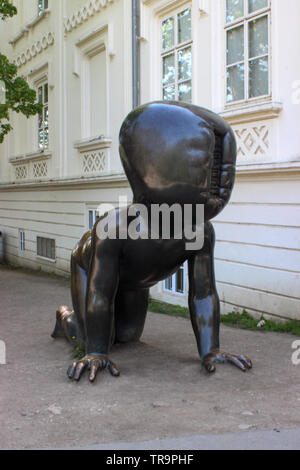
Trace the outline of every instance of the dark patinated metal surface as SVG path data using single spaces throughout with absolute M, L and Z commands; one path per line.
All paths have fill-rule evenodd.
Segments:
M 135 109 L 125 119 L 120 132 L 120 154 L 123 166 L 134 194 L 134 202 L 146 205 L 157 204 L 201 204 L 205 205 L 205 228 L 204 245 L 200 251 L 186 251 L 186 240 L 173 238 L 166 240 L 98 239 L 96 223 L 92 231 L 85 234 L 73 251 L 71 262 L 71 283 L 73 310 L 62 306 L 57 312 L 57 321 L 53 337 L 65 335 L 70 341 L 85 344 L 86 355 L 82 360 L 74 361 L 68 370 L 68 377 L 79 380 L 83 371 L 88 367 L 90 380 L 94 381 L 98 370 L 108 368 L 114 377 L 119 375 L 118 368 L 108 357 L 112 343 L 136 341 L 142 336 L 148 306 L 149 288 L 177 271 L 183 262 L 188 260 L 189 270 L 189 305 L 191 320 L 202 364 L 209 373 L 214 371 L 216 362 L 230 362 L 244 371 L 251 368 L 251 361 L 244 356 L 225 353 L 219 350 L 220 308 L 214 273 L 214 256 L 215 234 L 210 220 L 220 213 L 228 202 L 234 185 L 236 156 L 236 143 L 232 128 L 220 117 L 207 109 L 183 103 L 163 101 L 150 103 Z M 120 216 L 128 211 L 128 207 L 119 209 Z

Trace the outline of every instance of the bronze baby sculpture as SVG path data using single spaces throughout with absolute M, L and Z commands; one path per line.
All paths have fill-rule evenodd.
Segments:
M 187 260 L 189 268 L 189 305 L 190 315 L 202 364 L 208 372 L 215 372 L 215 363 L 228 361 L 245 371 L 253 366 L 246 356 L 225 353 L 219 349 L 219 337 L 220 311 L 214 273 L 214 256 L 215 234 L 210 220 L 220 213 L 230 198 L 235 178 L 236 146 L 234 134 L 230 127 L 221 117 L 206 109 L 181 102 L 164 101 L 151 103 L 134 109 L 126 118 L 120 130 L 120 154 L 123 166 L 133 192 L 134 202 L 150 208 L 153 204 L 189 204 L 194 208 L 198 205 L 204 205 L 204 242 L 201 249 L 187 250 L 185 237 L 180 239 L 173 237 L 166 239 L 160 236 L 155 239 L 101 238 L 97 237 L 97 222 L 92 231 L 85 234 L 73 251 L 71 262 L 71 287 L 73 311 L 67 307 L 60 307 L 57 312 L 57 319 L 53 337 L 66 336 L 70 342 L 84 343 L 86 354 L 83 359 L 74 361 L 68 369 L 68 376 L 72 379 L 79 380 L 85 368 L 89 368 L 89 381 L 94 382 L 98 370 L 108 368 L 114 377 L 119 375 L 118 367 L 109 359 L 110 346 L 115 342 L 138 341 L 142 334 L 148 306 L 149 288 L 171 275 Z M 127 207 L 118 210 L 119 218 L 127 211 Z M 101 222 L 107 218 L 107 214 L 102 217 Z M 151 215 L 148 222 L 151 227 Z

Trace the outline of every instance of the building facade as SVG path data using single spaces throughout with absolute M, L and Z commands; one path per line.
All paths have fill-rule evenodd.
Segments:
M 44 109 L 41 115 L 28 120 L 22 116 L 13 116 L 13 130 L 0 147 L 0 227 L 6 234 L 7 259 L 12 263 L 65 275 L 69 273 L 70 254 L 75 243 L 95 220 L 99 203 L 117 203 L 121 194 L 131 198 L 131 192 L 121 166 L 118 149 L 118 133 L 123 119 L 135 104 L 160 99 L 176 99 L 204 106 L 222 115 L 234 128 L 238 145 L 238 160 L 236 184 L 230 204 L 214 222 L 217 236 L 216 257 L 216 277 L 223 312 L 246 309 L 257 316 L 262 314 L 285 318 L 300 318 L 300 59 L 297 46 L 300 42 L 300 5 L 298 0 L 289 0 L 288 6 L 280 0 L 15 0 L 19 15 L 1 25 L 0 36 L 1 49 L 18 67 L 18 71 L 36 91 Z M 176 275 L 153 288 L 152 296 L 172 303 L 187 305 L 187 267 L 183 266 Z

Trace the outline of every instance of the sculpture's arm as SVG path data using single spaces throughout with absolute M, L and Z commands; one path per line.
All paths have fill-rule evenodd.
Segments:
M 214 363 L 229 361 L 244 371 L 251 368 L 251 361 L 242 355 L 235 355 L 226 353 L 219 350 L 220 303 L 216 287 L 214 271 L 214 255 L 215 235 L 212 223 L 208 222 L 205 225 L 205 239 L 203 248 L 193 258 L 189 260 L 189 306 L 191 319 L 197 343 L 199 354 L 205 369 L 209 372 L 214 372 L 215 368 Z
M 114 240 L 102 240 L 96 239 L 93 244 L 92 254 L 88 279 L 86 299 L 86 308 L 84 321 L 85 325 L 86 341 L 86 356 L 80 361 L 74 361 L 68 372 L 69 377 L 79 380 L 83 371 L 87 366 L 90 370 L 90 381 L 94 381 L 97 373 L 98 369 L 103 369 L 107 367 L 113 375 L 118 376 L 119 372 L 116 366 L 109 360 L 108 356 L 112 337 L 114 321 L 114 302 L 119 280 L 119 252 L 118 248 L 119 242 Z

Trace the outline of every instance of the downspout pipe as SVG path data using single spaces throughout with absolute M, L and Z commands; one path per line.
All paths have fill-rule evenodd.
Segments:
M 133 109 L 140 105 L 140 0 L 132 0 L 132 87 Z

